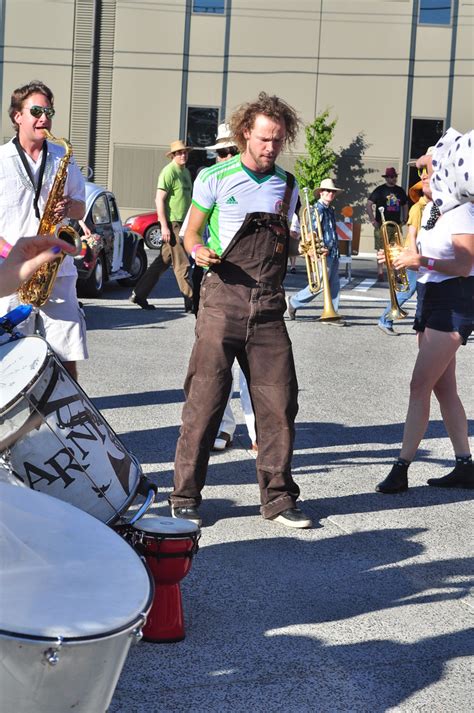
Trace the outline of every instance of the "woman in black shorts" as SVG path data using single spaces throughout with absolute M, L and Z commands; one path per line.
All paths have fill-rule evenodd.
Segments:
M 414 326 L 418 335 L 419 349 L 410 384 L 410 397 L 400 454 L 387 477 L 375 487 L 377 491 L 383 493 L 396 493 L 408 489 L 408 469 L 428 425 L 431 395 L 433 391 L 438 400 L 443 420 L 453 447 L 456 461 L 454 469 L 444 477 L 428 479 L 428 485 L 440 487 L 474 488 L 474 468 L 469 447 L 467 421 L 464 408 L 457 392 L 456 377 L 456 352 L 461 345 L 465 345 L 474 327 L 474 202 L 466 202 L 441 214 L 431 201 L 424 210 L 421 227 L 416 240 L 417 251 L 406 247 L 394 261 L 394 268 L 410 268 L 418 271 L 417 284 L 418 301 Z M 423 193 L 431 200 L 430 179 L 433 173 L 432 156 L 424 156 L 416 164 L 422 168 Z M 469 143 L 466 165 L 473 166 L 471 142 Z M 465 172 L 465 180 L 472 182 L 472 177 Z M 471 194 L 464 193 L 468 201 L 472 200 Z

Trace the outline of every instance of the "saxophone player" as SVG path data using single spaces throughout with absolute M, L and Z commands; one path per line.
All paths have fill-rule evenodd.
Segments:
M 34 81 L 13 91 L 9 111 L 15 134 L 12 140 L 0 147 L 0 232 L 7 244 L 3 249 L 4 253 L 8 253 L 8 245 L 14 245 L 23 235 L 35 235 L 58 169 L 64 150 L 45 139 L 45 129 L 50 131 L 55 112 L 53 92 L 41 81 Z M 28 320 L 22 323 L 20 329 L 25 335 L 38 332 L 44 336 L 72 376 L 77 379 L 76 361 L 88 358 L 84 318 L 77 300 L 76 289 L 77 271 L 72 258 L 67 255 L 62 263 L 50 299 L 41 307 L 33 311 Z M 73 159 L 69 164 L 64 192 L 54 205 L 54 218 L 59 222 L 65 218 L 81 219 L 85 211 L 85 180 Z M 19 304 L 17 294 L 0 299 L 0 317 Z

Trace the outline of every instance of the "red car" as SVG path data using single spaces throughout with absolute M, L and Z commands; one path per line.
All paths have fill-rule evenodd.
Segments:
M 134 215 L 128 218 L 124 223 L 127 228 L 142 235 L 148 248 L 156 250 L 161 249 L 162 243 L 161 230 L 156 211 L 155 212 L 151 212 Z

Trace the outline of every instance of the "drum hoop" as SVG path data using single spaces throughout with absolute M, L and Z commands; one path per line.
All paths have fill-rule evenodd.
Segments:
M 0 416 L 6 414 L 13 406 L 17 405 L 20 401 L 36 383 L 44 372 L 49 362 L 49 358 L 52 354 L 48 344 L 47 345 L 47 350 L 45 358 L 41 366 L 29 383 L 23 387 L 23 389 L 8 402 L 0 411 Z M 46 341 L 39 337 L 32 336 L 30 337 L 22 337 L 22 339 L 29 338 L 39 339 L 42 341 Z
M 201 534 L 199 530 L 191 533 L 184 537 L 170 537 L 161 533 L 148 533 L 133 526 L 125 526 L 116 530 L 142 558 L 148 557 L 156 559 L 173 558 L 191 558 L 199 551 L 199 541 Z M 180 540 L 192 540 L 192 549 L 181 552 L 166 553 L 158 552 L 149 552 L 146 548 L 144 542 L 147 538 L 160 543 L 167 540 L 175 541 Z

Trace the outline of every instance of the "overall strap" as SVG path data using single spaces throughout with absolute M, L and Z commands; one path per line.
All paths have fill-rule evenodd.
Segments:
M 280 214 L 285 216 L 290 221 L 292 216 L 289 215 L 290 206 L 291 202 L 291 198 L 295 184 L 295 176 L 289 172 L 285 170 L 286 176 L 286 187 L 285 192 L 279 211 Z

